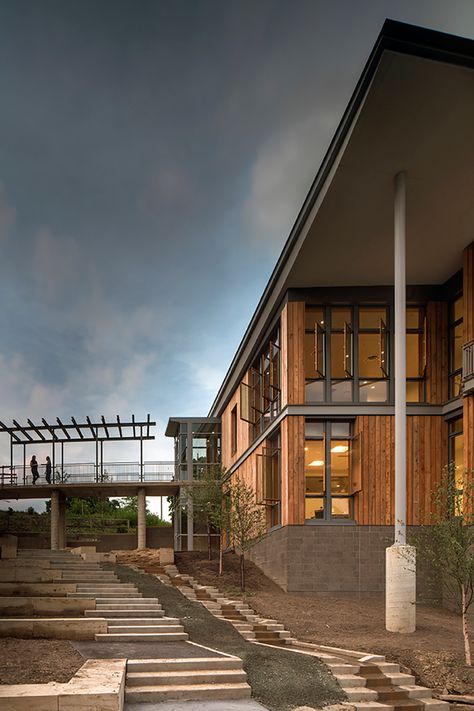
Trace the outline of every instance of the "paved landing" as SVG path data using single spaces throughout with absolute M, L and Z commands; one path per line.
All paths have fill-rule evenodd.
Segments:
M 158 643 L 146 642 L 127 643 L 115 642 L 76 641 L 71 643 L 85 659 L 127 658 L 132 659 L 156 659 L 218 657 L 223 656 L 217 652 L 209 650 L 186 642 L 162 642 Z
M 244 700 L 238 701 L 224 700 L 222 701 L 193 701 L 175 701 L 155 703 L 150 704 L 146 703 L 136 704 L 125 704 L 124 711 L 267 711 L 267 708 L 255 701 L 251 700 Z

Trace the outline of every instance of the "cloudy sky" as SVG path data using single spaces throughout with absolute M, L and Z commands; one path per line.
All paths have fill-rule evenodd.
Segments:
M 388 17 L 471 37 L 474 33 L 473 0 L 45 0 L 0 0 L 0 419 L 4 421 L 63 417 L 151 415 L 158 421 L 157 440 L 144 451 L 147 459 L 172 458 L 171 442 L 162 435 L 169 415 L 206 415 L 383 22 Z M 124 459 L 138 458 L 133 447 L 108 454 Z M 0 461 L 8 463 L 8 438 L 0 438 Z

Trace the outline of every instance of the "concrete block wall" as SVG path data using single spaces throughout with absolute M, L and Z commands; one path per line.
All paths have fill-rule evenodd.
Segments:
M 280 528 L 268 533 L 263 540 L 250 549 L 248 557 L 260 567 L 263 572 L 287 592 L 330 593 L 337 594 L 382 593 L 385 588 L 385 548 L 393 543 L 393 527 L 385 526 L 330 525 L 289 526 Z M 441 600 L 442 594 L 426 567 L 420 564 L 417 571 L 417 591 L 419 599 L 432 600 Z

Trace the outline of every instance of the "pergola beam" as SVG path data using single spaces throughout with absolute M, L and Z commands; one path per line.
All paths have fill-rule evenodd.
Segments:
M 56 418 L 56 419 L 60 427 L 64 433 L 67 439 L 70 440 L 71 438 L 67 430 L 67 427 L 64 426 L 59 417 Z

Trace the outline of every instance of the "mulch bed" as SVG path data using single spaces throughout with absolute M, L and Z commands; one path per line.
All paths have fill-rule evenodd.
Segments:
M 105 567 L 115 570 L 122 582 L 133 582 L 144 596 L 158 597 L 167 615 L 180 618 L 191 641 L 242 658 L 251 688 L 253 696 L 271 711 L 288 711 L 298 706 L 306 706 L 320 707 L 343 700 L 345 696 L 338 686 L 334 678 L 323 664 L 313 657 L 295 654 L 279 648 L 262 647 L 246 642 L 232 625 L 211 615 L 207 609 L 199 603 L 188 600 L 176 588 L 162 584 L 154 575 L 134 571 L 128 566 L 117 564 L 109 564 Z
M 84 663 L 84 657 L 67 641 L 2 638 L 0 642 L 0 684 L 28 684 L 45 683 L 54 681 L 64 683 L 69 681 Z

